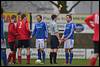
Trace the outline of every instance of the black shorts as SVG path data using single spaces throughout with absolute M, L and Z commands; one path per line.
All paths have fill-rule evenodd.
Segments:
M 94 53 L 99 53 L 99 42 L 94 41 Z
M 18 48 L 30 48 L 30 40 L 18 40 Z
M 11 51 L 16 51 L 17 49 L 16 42 L 15 41 L 7 43 L 9 44 L 9 47 Z
M 51 35 L 51 40 L 50 41 L 51 45 L 51 49 L 58 48 L 59 44 L 58 38 L 54 35 Z

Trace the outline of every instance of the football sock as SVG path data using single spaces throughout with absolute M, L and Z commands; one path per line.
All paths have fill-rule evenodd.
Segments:
M 66 57 L 66 64 L 68 64 L 69 54 L 67 51 L 65 55 Z
M 73 57 L 73 53 L 71 51 L 70 53 L 70 65 L 72 63 Z
M 42 51 L 43 62 L 45 63 L 45 51 Z
M 39 48 L 38 50 L 38 59 L 42 60 L 41 59 L 41 53 Z

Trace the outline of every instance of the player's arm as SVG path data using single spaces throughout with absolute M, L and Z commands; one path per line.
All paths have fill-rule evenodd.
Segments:
M 48 24 L 44 23 L 45 35 L 45 39 L 49 38 L 48 37 L 48 32 L 47 25 Z
M 26 21 L 26 30 L 30 32 L 29 25 L 28 21 Z
M 32 33 L 32 36 L 33 38 L 36 32 L 36 26 L 35 24 L 34 29 Z
M 10 32 L 13 34 L 11 35 L 16 35 L 16 30 L 14 24 L 11 24 L 10 27 L 9 33 Z
M 61 40 L 64 40 L 64 37 L 66 33 L 66 26 L 64 26 L 65 30 L 64 28 L 64 32 L 61 38 Z
M 93 15 L 89 15 L 91 16 L 87 16 L 85 19 L 86 24 L 92 29 L 95 27 L 89 22 L 93 21 Z

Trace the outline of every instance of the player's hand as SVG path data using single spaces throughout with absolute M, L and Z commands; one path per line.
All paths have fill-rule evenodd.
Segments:
M 30 37 L 32 40 L 32 35 Z
M 61 42 L 64 42 L 65 41 L 64 37 L 62 40 L 61 38 Z
M 61 44 L 61 39 L 59 39 L 59 44 Z

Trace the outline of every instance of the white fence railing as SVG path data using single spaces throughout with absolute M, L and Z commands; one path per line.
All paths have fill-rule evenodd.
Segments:
M 74 53 L 73 58 L 76 59 L 87 59 L 93 54 L 94 50 L 92 49 L 73 49 L 73 55 Z M 65 52 L 63 48 L 62 48 L 58 49 L 58 51 L 57 58 L 61 59 L 65 59 Z M 36 59 L 37 57 L 37 52 L 36 48 L 32 48 L 30 49 L 31 59 Z M 25 59 L 26 59 L 26 54 L 27 52 L 25 48 L 23 48 L 22 51 L 22 58 Z M 46 53 L 46 58 L 49 58 L 50 50 L 50 48 L 46 48 L 48 49 L 45 49 Z M 10 49 L 7 49 L 6 53 L 7 51 L 7 58 L 10 52 Z M 16 59 L 18 56 L 18 49 L 16 53 Z

